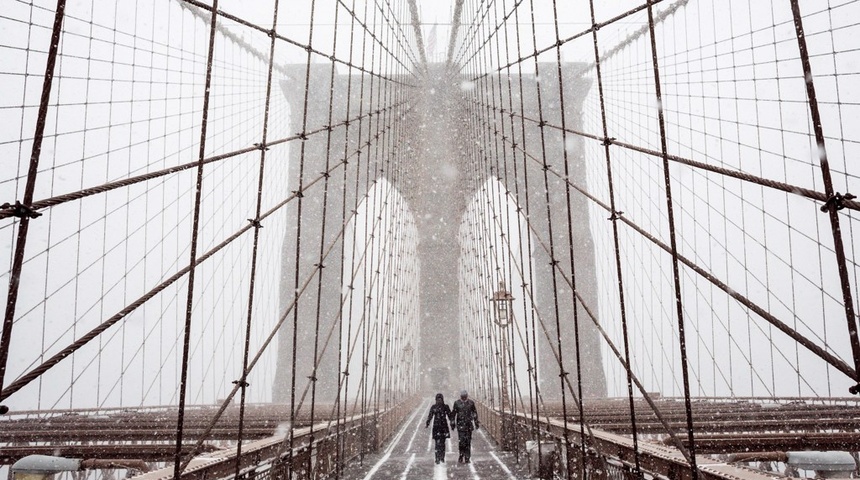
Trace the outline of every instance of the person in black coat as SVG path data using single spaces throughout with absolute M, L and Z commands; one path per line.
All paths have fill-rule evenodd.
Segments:
M 432 432 L 432 436 L 435 441 L 435 463 L 438 464 L 445 461 L 446 439 L 450 437 L 450 432 L 448 426 L 448 420 L 451 415 L 451 410 L 449 406 L 444 403 L 444 398 L 442 393 L 437 393 L 435 399 L 435 404 L 431 406 L 426 422 L 425 428 L 429 427 L 432 419 L 433 425 Z
M 460 399 L 455 401 L 451 416 L 451 427 L 457 429 L 459 441 L 459 455 L 458 462 L 465 463 L 470 463 L 471 451 L 471 439 L 473 428 L 473 421 L 475 431 L 479 428 L 478 416 L 475 404 L 472 400 L 468 398 L 468 393 L 464 390 L 460 392 Z

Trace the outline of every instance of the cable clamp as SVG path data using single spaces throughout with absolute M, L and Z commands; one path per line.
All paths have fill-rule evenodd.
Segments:
M 611 216 L 606 219 L 614 221 L 619 220 L 624 213 L 623 211 L 614 211 Z
M 262 143 L 254 143 L 253 146 L 260 150 L 264 151 L 268 151 L 269 149 L 270 148 Z
M 826 212 L 833 206 L 837 210 L 841 210 L 845 208 L 844 201 L 850 201 L 858 197 L 850 193 L 843 194 L 837 192 L 829 198 L 827 200 L 820 208 L 821 212 Z
M 263 228 L 259 219 L 249 219 L 251 218 L 247 219 L 254 228 Z
M 14 206 L 8 202 L 0 205 L 0 209 L 10 211 L 11 215 L 20 218 L 30 218 L 34 219 L 38 217 L 42 216 L 42 214 L 34 210 L 30 207 L 21 203 L 16 200 Z
M 303 198 L 304 196 L 303 191 L 301 190 L 295 190 L 290 193 L 296 194 L 294 195 L 298 198 Z
M 325 266 L 321 261 L 320 263 L 314 264 L 314 266 L 321 270 L 325 268 Z
M 616 139 L 616 137 L 607 137 L 603 139 L 601 143 L 604 146 L 611 146 Z
M 306 377 L 313 382 L 315 382 L 319 379 L 314 375 L 310 375 Z
M 299 139 L 306 141 L 308 140 L 308 136 L 306 132 L 301 132 L 297 134 Z
M 241 387 L 248 387 L 251 385 L 247 382 L 242 380 L 235 380 L 231 382 L 233 383 L 231 384 L 237 385 Z
M 570 374 L 566 371 L 562 371 L 559 375 L 559 377 L 565 377 Z
M 850 394 L 857 395 L 859 392 L 860 394 L 860 383 L 857 384 L 852 386 L 848 389 Z

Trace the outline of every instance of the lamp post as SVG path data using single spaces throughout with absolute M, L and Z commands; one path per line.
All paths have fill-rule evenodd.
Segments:
M 512 302 L 514 298 L 511 293 L 507 291 L 505 282 L 503 280 L 499 282 L 499 290 L 494 293 L 490 300 L 494 304 L 496 313 L 494 322 L 499 328 L 499 339 L 501 354 L 500 362 L 501 378 L 501 405 L 503 411 L 510 410 L 511 405 L 508 384 L 507 372 L 508 368 L 508 335 L 507 328 L 513 320 L 512 311 Z

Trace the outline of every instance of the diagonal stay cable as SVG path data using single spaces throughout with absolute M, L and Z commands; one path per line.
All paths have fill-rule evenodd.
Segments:
M 195 161 L 139 175 L 68 193 L 32 202 L 31 207 L 34 211 L 56 206 L 67 202 L 110 191 L 119 188 L 136 184 L 186 170 L 196 167 L 199 163 Z M 352 123 L 375 114 L 379 114 L 388 109 L 395 109 L 405 105 L 405 102 L 400 102 L 380 111 L 367 113 L 332 124 L 323 126 L 303 133 L 299 133 L 263 144 L 258 144 L 229 152 L 208 157 L 203 160 L 204 165 L 220 161 L 251 152 L 268 148 L 296 140 L 302 140 L 317 134 L 341 127 L 347 127 Z M 0 208 L 0 219 L 11 217 L 15 215 L 13 208 Z
M 61 361 L 85 345 L 138 308 L 184 276 L 191 268 L 190 264 L 175 273 L 170 277 L 150 290 L 142 296 L 91 330 L 86 334 L 31 370 L 19 377 L 0 392 L 0 401 L 4 400 L 52 368 Z M 228 245 L 255 226 L 248 224 L 196 259 L 195 265 L 198 265 Z M 277 212 L 284 206 L 298 197 L 301 192 L 294 192 L 267 211 L 259 218 L 262 220 Z M 329 172 L 324 173 L 306 184 L 305 190 L 323 180 L 325 176 L 348 162 L 350 158 L 359 151 L 351 153 L 348 158 L 336 163 Z M 361 145 L 368 145 L 372 141 L 369 141 Z
M 58 0 L 54 20 L 51 39 L 43 82 L 24 194 L 23 203 L 17 202 L 8 209 L 20 217 L 15 248 L 8 287 L 2 333 L 0 337 L 0 390 L 4 384 L 19 289 L 21 272 L 23 267 L 30 219 L 41 216 L 32 210 L 32 199 L 34 192 L 46 122 L 60 40 L 65 10 L 65 0 Z
M 686 449 L 669 424 L 663 418 L 661 412 L 635 374 L 627 363 L 624 356 L 600 325 L 596 317 L 578 291 L 574 291 L 574 294 L 590 319 L 596 326 L 618 359 L 630 373 L 631 379 L 645 398 L 668 434 L 684 456 L 690 461 L 689 454 Z M 551 342 L 551 338 L 539 311 L 535 308 L 537 319 L 551 350 L 555 356 L 557 362 L 561 361 Z M 530 232 L 535 236 L 537 242 L 545 252 L 549 253 L 549 246 L 532 224 L 530 219 L 525 219 Z M 558 270 L 561 277 L 572 290 L 573 284 L 570 277 L 558 262 L 552 264 L 553 268 Z M 580 401 L 574 392 L 570 380 L 565 376 L 566 381 L 569 390 L 577 403 Z M 590 426 L 586 423 L 589 436 L 593 439 L 593 434 Z M 536 299 L 529 293 L 532 303 Z
M 297 47 L 307 52 L 338 63 L 345 66 L 365 73 L 373 77 L 377 77 L 397 84 L 406 85 L 402 81 L 389 78 L 380 73 L 370 71 L 363 67 L 358 66 L 316 49 L 311 46 L 273 32 L 242 18 L 226 12 L 220 9 L 217 13 L 219 17 L 223 17 L 268 35 L 273 35 L 278 39 Z M 181 0 L 207 11 L 211 11 L 213 7 L 197 0 Z
M 287 306 L 265 340 L 258 349 L 256 354 L 248 363 L 242 378 L 246 378 L 254 368 L 285 322 L 304 293 L 311 285 L 318 272 L 322 270 L 322 261 L 312 271 L 297 290 L 297 295 Z M 180 471 L 185 469 L 193 457 L 201 451 L 203 444 L 227 408 L 232 404 L 232 400 L 241 388 L 241 383 L 237 383 L 223 401 L 219 409 L 212 417 L 209 424 L 200 435 L 195 445 L 185 456 Z M 343 225 L 327 247 L 322 257 L 323 261 L 327 259 L 347 229 L 348 220 Z M 301 404 L 296 407 L 296 411 L 300 410 Z M 285 436 L 285 441 L 289 441 L 289 436 Z M 355 218 L 354 212 L 351 218 Z
M 194 306 L 194 290 L 196 273 L 198 242 L 200 227 L 200 216 L 204 175 L 203 175 L 208 122 L 216 28 L 218 0 L 213 1 L 209 32 L 207 62 L 204 86 L 204 94 L 201 112 L 201 122 L 199 148 L 196 169 L 196 176 L 189 259 L 188 280 L 183 331 L 183 343 L 180 372 L 178 410 L 176 428 L 174 455 L 175 465 L 173 478 L 178 479 L 180 472 L 178 466 L 181 459 L 188 377 L 193 306 Z
M 713 173 L 729 177 L 792 194 L 826 203 L 829 198 L 826 193 L 766 178 L 740 171 L 718 166 L 672 154 L 667 154 L 666 158 L 670 161 Z M 646 154 L 653 157 L 662 158 L 663 154 L 659 151 L 625 142 L 613 137 L 606 138 L 593 134 L 545 122 L 545 126 L 578 136 L 634 151 Z M 860 210 L 860 201 L 852 200 L 843 197 L 841 204 L 845 209 Z M 539 120 L 518 113 L 501 110 L 501 113 L 506 113 L 525 120 L 535 124 L 539 124 Z
M 697 273 L 744 306 L 752 311 L 838 370 L 854 380 L 860 381 L 860 375 L 842 360 L 816 344 L 743 295 L 732 289 L 726 284 L 684 256 L 678 255 L 679 261 Z M 623 215 L 619 215 L 619 219 L 647 239 L 668 253 L 672 252 L 670 247 L 649 233 L 641 227 Z M 611 213 L 610 207 L 579 186 L 573 183 L 561 173 L 550 167 L 549 171 L 564 181 L 569 183 L 571 187 L 605 210 Z M 540 163 L 539 160 L 523 152 L 533 162 Z
M 646 0 L 646 2 L 607 20 L 603 22 L 599 22 L 584 30 L 560 40 L 540 49 L 537 49 L 533 52 L 505 65 L 500 65 L 496 71 L 501 72 L 532 58 L 537 58 L 542 54 L 549 52 L 553 49 L 595 32 L 602 28 L 613 24 L 617 22 L 647 9 L 649 5 L 655 5 L 669 0 Z M 474 80 L 491 74 L 490 72 L 486 72 L 473 79 Z M 682 2 L 688 0 L 678 0 Z
M 260 220 L 265 179 L 266 149 L 262 148 L 260 152 L 260 163 L 258 173 L 257 195 L 254 218 L 249 220 L 254 227 L 251 267 L 249 275 L 249 287 L 245 334 L 243 348 L 242 376 L 235 382 L 241 388 L 238 427 L 236 445 L 236 458 L 234 474 L 235 478 L 239 478 L 241 471 L 241 461 L 244 431 L 246 400 L 248 362 L 251 342 L 253 313 L 256 286 L 260 231 L 261 227 Z M 267 144 L 272 90 L 272 81 L 276 41 L 274 34 L 270 39 L 270 43 L 263 124 L 260 145 Z M 272 21 L 274 32 L 277 27 L 277 22 L 279 10 L 279 0 L 274 0 Z M 328 124 L 332 123 L 329 115 Z M 326 171 L 330 168 L 327 162 Z M 330 129 L 327 136 L 331 136 Z M 326 176 L 326 190 L 328 178 Z M 332 89 L 334 84 L 331 78 Z

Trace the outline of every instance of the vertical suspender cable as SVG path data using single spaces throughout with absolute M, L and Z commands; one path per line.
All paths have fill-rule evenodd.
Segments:
M 577 401 L 580 432 L 580 448 L 581 460 L 579 464 L 581 468 L 580 476 L 584 479 L 586 475 L 584 464 L 586 457 L 586 436 L 583 400 L 580 333 L 578 310 L 576 271 L 576 264 L 574 251 L 573 222 L 571 209 L 570 174 L 570 169 L 567 144 L 568 140 L 564 88 L 564 82 L 561 53 L 562 44 L 559 30 L 557 2 L 553 0 L 553 16 L 556 41 L 556 56 L 560 117 L 561 123 L 563 160 L 565 181 L 565 205 L 567 225 L 568 250 L 571 281 L 571 299 L 573 306 L 574 348 L 576 365 L 577 391 L 578 401 Z M 570 378 L 565 377 L 566 373 L 562 372 L 562 396 L 564 415 L 564 427 L 566 433 L 568 428 L 565 400 L 564 382 Z M 560 335 L 560 326 L 557 324 L 559 356 L 561 356 L 562 347 Z M 573 478 L 570 469 L 570 462 L 566 462 L 566 473 L 569 478 Z M 565 435 L 565 448 L 568 448 L 567 438 Z
M 519 108 L 523 114 L 520 119 L 521 135 L 523 158 L 523 185 L 525 205 L 524 207 L 526 223 L 530 225 L 530 202 L 528 164 L 526 160 L 527 144 L 525 116 L 525 107 L 522 65 L 523 61 L 522 44 L 520 35 L 519 4 L 514 10 L 515 23 L 517 34 L 517 64 L 518 68 Z M 536 308 L 533 304 L 529 312 L 531 323 L 531 363 L 533 386 L 530 397 L 531 407 L 532 437 L 537 440 L 539 429 L 540 406 L 537 400 L 541 393 L 539 385 L 539 376 L 540 372 L 537 348 Z M 534 275 L 531 257 L 533 250 L 531 235 L 527 234 L 527 255 L 526 259 L 528 263 L 528 278 L 527 282 L 530 298 L 534 298 Z
M 605 99 L 597 34 L 598 30 L 595 13 L 594 0 L 589 0 L 595 60 L 595 65 L 598 83 L 602 129 L 604 139 L 603 143 L 606 162 L 609 197 L 615 257 L 615 262 L 619 293 L 619 305 L 623 334 L 625 367 L 632 432 L 635 466 L 635 474 L 641 478 L 640 456 L 638 444 L 638 433 L 633 396 L 632 372 L 630 362 L 628 332 L 623 278 L 618 231 L 618 222 L 619 216 L 615 201 L 614 186 L 610 149 L 611 141 L 608 136 L 608 131 Z
M 58 0 L 52 30 L 41 94 L 23 200 L 22 204 L 16 204 L 15 208 L 19 211 L 20 216 L 13 260 L 9 281 L 2 333 L 0 337 L 0 392 L 4 384 L 19 289 L 29 228 L 29 219 L 41 216 L 30 209 L 33 199 L 48 109 L 56 62 L 58 54 L 66 3 L 65 0 Z
M 855 314 L 849 274 L 847 266 L 838 212 L 842 207 L 841 202 L 844 197 L 839 193 L 834 191 L 832 177 L 828 159 L 821 115 L 818 103 L 807 43 L 803 25 L 803 21 L 798 0 L 790 0 L 798 45 L 804 76 L 813 129 L 815 135 L 818 155 L 827 201 L 820 209 L 828 212 L 831 226 L 838 272 L 840 278 L 848 332 L 854 360 L 855 375 L 860 375 L 860 338 L 858 338 L 857 319 Z M 860 393 L 860 382 L 849 390 L 853 394 Z
M 272 78 L 274 59 L 279 0 L 274 0 L 273 10 L 272 27 L 270 35 L 270 48 L 263 122 L 260 146 L 260 160 L 257 195 L 254 219 L 250 220 L 255 228 L 252 251 L 246 326 L 241 376 L 238 381 L 241 388 L 240 393 L 240 406 L 237 438 L 235 470 L 235 478 L 239 478 L 240 474 L 244 429 L 248 368 L 255 289 L 260 230 L 261 226 L 260 221 L 265 174 L 265 165 L 268 135 L 268 124 L 271 104 Z
M 311 0 L 311 4 L 309 25 L 308 48 L 306 60 L 305 85 L 302 119 L 300 158 L 297 194 L 295 268 L 294 279 L 295 291 L 294 296 L 292 349 L 290 389 L 290 430 L 287 457 L 288 478 L 292 479 L 294 470 L 293 459 L 295 442 L 296 410 L 295 400 L 296 394 L 296 373 L 299 307 L 299 289 L 301 264 L 303 195 L 305 161 L 307 138 L 307 124 L 309 97 L 311 64 L 313 36 L 315 9 L 315 0 Z
M 504 190 L 499 192 L 499 206 L 504 209 L 503 231 L 502 235 L 507 238 L 509 259 L 505 276 L 508 280 L 509 288 L 513 288 L 514 253 L 511 249 L 511 226 L 510 209 L 508 205 L 510 191 L 506 140 L 504 94 L 501 71 L 497 73 L 498 93 L 498 104 L 494 96 L 493 105 L 494 112 L 494 121 L 499 131 L 496 135 L 497 156 L 501 152 L 501 168 L 497 167 L 497 178 Z M 516 415 L 517 409 L 516 395 L 514 395 L 516 379 L 516 365 L 513 344 L 514 319 L 513 314 L 513 301 L 509 305 L 510 311 L 509 328 L 505 330 L 509 337 L 505 339 L 508 346 L 508 356 L 505 360 L 509 377 L 509 392 L 510 408 L 508 412 L 512 419 Z M 500 46 L 501 34 L 495 36 L 495 52 L 497 65 L 502 65 Z M 494 4 L 495 22 L 498 28 L 504 29 L 506 35 L 507 18 L 503 19 L 501 24 L 498 23 L 499 19 L 498 8 L 500 4 Z M 516 452 L 519 443 L 514 440 L 513 444 Z M 502 5 L 502 16 L 504 17 L 504 6 Z M 509 436 L 513 432 L 507 432 Z
M 657 103 L 658 119 L 661 138 L 661 147 L 668 218 L 674 282 L 676 311 L 679 331 L 679 345 L 681 357 L 681 361 L 689 450 L 689 457 L 692 480 L 698 480 L 698 469 L 696 464 L 694 435 L 689 380 L 685 327 L 678 261 L 673 200 L 671 190 L 671 182 L 668 158 L 666 129 L 657 48 L 653 6 L 649 1 L 647 10 L 648 16 L 654 80 Z
M 563 432 L 563 445 L 566 450 L 569 444 L 567 410 L 565 384 L 565 376 L 569 373 L 564 371 L 562 343 L 560 332 L 561 325 L 559 312 L 557 266 L 558 262 L 556 258 L 555 251 L 550 191 L 545 139 L 545 127 L 546 123 L 544 119 L 541 84 L 539 80 L 540 73 L 537 51 L 533 56 L 536 79 L 535 83 L 539 121 L 541 159 L 543 166 L 543 171 L 548 235 L 549 239 L 549 249 L 553 296 L 553 305 L 558 353 L 560 387 L 562 398 L 562 410 L 564 427 Z M 534 9 L 534 1 L 530 0 L 530 10 L 533 47 L 537 45 Z M 538 450 L 540 457 L 541 445 L 539 441 Z M 563 109 L 560 115 L 564 118 Z M 562 146 L 566 152 L 566 146 Z M 561 88 L 561 77 L 559 83 Z
M 349 360 L 344 364 L 342 356 L 343 343 L 342 339 L 343 325 L 343 314 L 341 313 L 339 322 L 340 324 L 341 340 L 338 347 L 339 367 L 339 374 L 342 379 L 342 388 L 338 388 L 338 418 L 347 415 L 349 384 Z M 336 457 L 337 464 L 335 478 L 340 479 L 344 461 L 343 457 L 346 447 L 346 436 L 338 432 L 339 439 Z M 347 186 L 349 169 L 348 164 L 344 166 L 343 175 L 342 228 L 346 228 L 348 221 L 346 205 L 347 199 Z M 352 324 L 352 295 L 354 288 L 354 280 L 350 280 L 349 287 L 349 304 L 347 309 L 346 346 L 350 345 Z M 352 96 L 352 67 L 348 71 L 345 113 L 346 111 L 346 118 L 350 118 L 350 112 Z M 348 63 L 352 66 L 353 58 L 355 27 L 355 17 L 351 14 L 350 27 L 349 58 Z M 340 285 L 343 285 L 345 269 L 346 249 L 346 231 L 344 231 L 344 237 L 341 248 L 341 260 Z M 344 158 L 348 158 L 350 134 L 350 126 L 348 122 L 344 128 Z M 356 186 L 354 190 L 355 198 L 353 212 L 357 207 L 357 181 L 360 162 L 357 158 L 355 170 L 356 174 Z M 350 263 L 354 263 L 356 233 L 353 227 L 352 244 L 350 259 Z M 344 299 L 343 289 L 341 289 L 341 312 L 343 311 Z M 352 0 L 351 11 L 355 10 L 355 0 Z M 343 409 L 341 410 L 341 396 L 342 394 Z M 339 429 L 342 422 L 339 421 Z
M 174 478 L 178 480 L 181 473 L 181 461 L 185 406 L 187 389 L 187 383 L 194 287 L 197 256 L 197 248 L 199 229 L 200 211 L 202 196 L 203 171 L 208 121 L 208 113 L 214 52 L 214 45 L 218 8 L 218 0 L 213 0 L 210 25 L 205 84 L 202 111 L 200 143 L 199 148 L 195 192 L 195 196 L 189 266 L 184 332 L 180 388 L 174 457 Z
M 316 312 L 314 326 L 313 369 L 310 376 L 311 386 L 310 414 L 309 419 L 310 430 L 308 443 L 311 449 L 314 445 L 314 429 L 316 409 L 316 390 L 318 378 L 319 350 L 319 332 L 321 317 L 323 286 L 325 271 L 324 259 L 326 248 L 326 241 L 330 177 L 329 172 L 331 160 L 332 125 L 336 66 L 334 59 L 336 54 L 337 40 L 337 30 L 339 7 L 339 3 L 335 2 L 334 6 L 335 10 L 332 46 L 332 60 L 329 79 L 329 90 L 328 107 L 325 157 L 323 201 L 321 216 L 319 251 L 319 258 L 317 266 L 318 272 L 316 298 Z M 310 455 L 308 459 L 307 475 L 313 477 L 313 460 L 314 455 Z
M 362 348 L 360 384 L 360 396 L 356 398 L 356 402 L 361 401 L 360 444 L 360 451 L 359 460 L 362 465 L 365 456 L 366 438 L 364 408 L 366 399 L 366 379 L 365 374 L 366 354 L 365 347 L 367 335 L 366 336 L 366 326 L 361 328 Z M 365 31 L 362 37 L 362 56 L 361 63 L 362 67 L 359 103 L 359 124 L 358 139 L 359 151 L 363 147 L 362 136 L 364 123 L 363 119 L 365 84 L 367 32 L 365 26 Z M 369 190 L 368 181 L 370 170 L 369 152 L 365 170 L 365 201 L 367 201 Z M 367 286 L 367 265 L 363 269 L 363 283 L 362 287 L 366 292 Z M 368 208 L 365 208 L 365 235 L 368 231 Z M 365 311 L 366 296 L 362 297 L 362 320 L 365 316 Z M 365 3 L 364 22 L 366 26 L 368 3 Z M 358 176 L 355 189 L 358 190 Z M 356 210 L 358 202 L 358 196 L 356 196 Z M 355 222 L 357 228 L 358 218 Z M 354 289 L 351 303 L 355 293 Z M 361 157 L 359 152 L 359 163 Z M 357 235 L 357 229 L 354 234 Z

